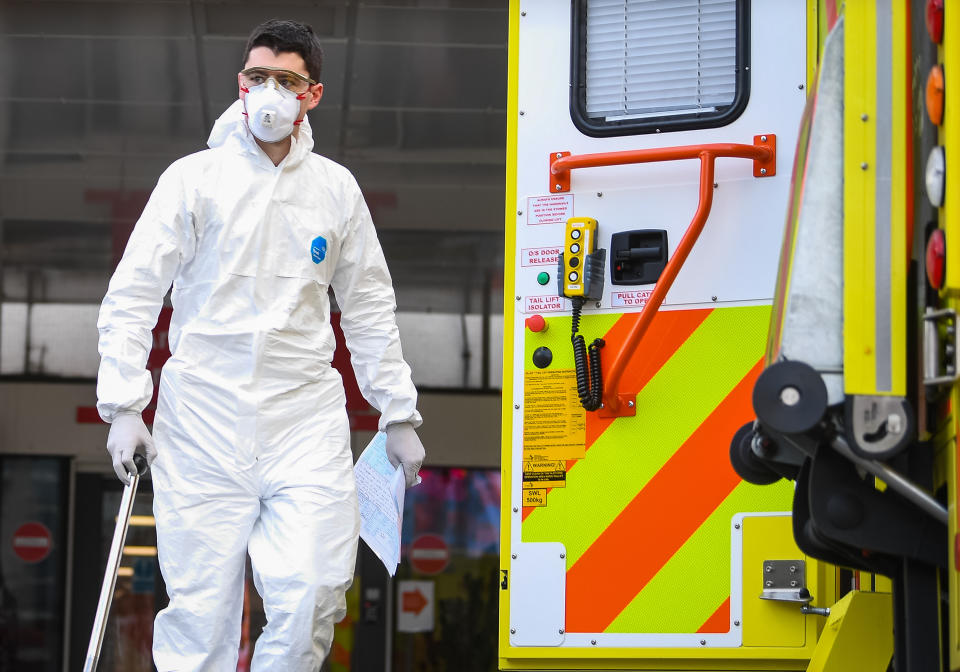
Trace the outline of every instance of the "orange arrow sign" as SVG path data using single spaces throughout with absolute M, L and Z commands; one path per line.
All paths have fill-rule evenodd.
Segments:
M 402 592 L 402 612 L 410 612 L 415 615 L 419 615 L 423 608 L 427 606 L 428 601 L 418 588 L 412 591 Z

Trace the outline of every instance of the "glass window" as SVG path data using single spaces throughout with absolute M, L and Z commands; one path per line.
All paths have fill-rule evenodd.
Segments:
M 571 110 L 574 122 L 585 134 L 596 136 L 633 134 L 718 126 L 732 122 L 745 107 L 748 91 L 748 0 L 574 0 L 574 54 Z
M 0 670 L 30 670 L 34 672 L 57 672 L 62 669 L 65 585 L 67 460 L 63 458 L 2 456 L 0 460 L 0 586 Z
M 461 672 L 487 672 L 497 669 L 497 624 L 500 587 L 499 554 L 499 533 L 501 481 L 499 471 L 486 469 L 430 468 L 421 470 L 422 483 L 406 492 L 402 536 L 402 560 L 394 581 L 396 613 L 392 655 L 394 672 L 439 672 L 456 669 Z

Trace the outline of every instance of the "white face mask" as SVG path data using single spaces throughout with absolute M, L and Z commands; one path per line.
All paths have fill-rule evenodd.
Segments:
M 279 86 L 274 79 L 270 78 L 263 84 L 250 88 L 244 100 L 248 126 L 253 135 L 259 140 L 272 143 L 282 141 L 292 133 L 300 113 L 300 100 L 297 95 Z

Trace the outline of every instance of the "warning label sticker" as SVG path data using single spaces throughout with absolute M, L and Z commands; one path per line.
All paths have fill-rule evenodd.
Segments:
M 533 225 L 563 223 L 573 216 L 573 194 L 559 194 L 527 198 L 527 225 Z
M 565 309 L 564 301 L 562 297 L 555 295 L 543 295 L 541 296 L 529 296 L 525 297 L 524 313 L 563 312 Z
M 549 247 L 525 248 L 521 249 L 521 265 L 524 267 L 544 265 L 556 266 L 562 249 L 559 245 Z
M 551 461 L 525 461 L 523 465 L 523 489 L 550 488 L 560 488 L 565 487 L 566 470 L 564 461 L 549 460 Z
M 523 489 L 522 505 L 525 507 L 537 507 L 546 506 L 547 493 L 547 489 Z
M 643 308 L 646 304 L 652 294 L 652 290 L 638 290 L 634 291 L 611 291 L 611 304 L 615 307 L 626 307 Z
M 577 392 L 575 372 L 572 368 L 559 370 L 531 370 L 525 372 L 524 385 L 524 429 L 523 461 L 561 461 L 584 458 L 585 453 L 585 412 L 581 405 Z

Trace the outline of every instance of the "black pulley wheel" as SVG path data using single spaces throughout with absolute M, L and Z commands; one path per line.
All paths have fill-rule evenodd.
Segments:
M 777 432 L 788 434 L 801 434 L 810 431 L 822 420 L 827 408 L 827 390 L 822 378 L 812 367 L 801 362 L 793 361 L 780 361 L 764 369 L 754 386 L 752 401 L 756 416 L 763 425 Z
M 751 446 L 755 433 L 753 429 L 753 422 L 749 422 L 738 429 L 731 441 L 730 448 L 730 461 L 734 470 L 743 480 L 756 485 L 768 485 L 780 480 L 781 476 L 770 469 L 753 451 Z

